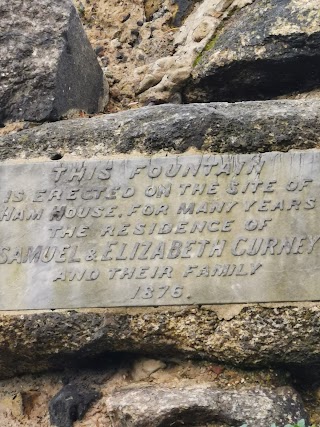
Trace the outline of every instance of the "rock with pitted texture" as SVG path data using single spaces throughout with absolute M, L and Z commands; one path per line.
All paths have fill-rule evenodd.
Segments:
M 188 105 L 165 105 L 149 107 L 86 119 L 77 119 L 48 124 L 0 137 L 0 159 L 48 157 L 54 159 L 59 159 L 64 155 L 70 154 L 89 158 L 93 156 L 126 153 L 136 150 L 148 154 L 163 150 L 173 153 L 181 153 L 191 148 L 199 149 L 203 152 L 228 153 L 247 153 L 315 148 L 320 145 L 320 101 L 314 100 L 305 101 L 299 100 L 273 101 L 237 103 L 233 104 L 219 103 Z
M 1 71 L 0 84 L 0 122 L 12 120 L 24 120 L 38 122 L 49 120 L 56 120 L 65 115 L 78 111 L 84 111 L 90 113 L 95 113 L 103 110 L 108 98 L 108 88 L 94 52 L 85 34 L 76 10 L 71 0 L 62 1 L 40 0 L 25 2 L 21 0 L 13 0 L 8 3 L 0 2 L 0 67 Z
M 182 387 L 178 385 L 174 387 L 167 387 L 155 386 L 120 389 L 107 398 L 107 408 L 114 427 L 159 427 L 185 425 L 190 426 L 202 426 L 212 422 L 227 425 L 239 426 L 246 423 L 248 427 L 269 427 L 274 421 L 278 426 L 308 418 L 300 399 L 296 392 L 288 387 L 275 389 L 259 388 L 261 387 L 236 390 L 226 390 L 215 388 L 208 384 L 193 386 Z
M 320 305 L 315 303 L 294 304 L 286 304 L 263 307 L 255 305 L 241 306 L 234 305 L 221 307 L 205 307 L 199 308 L 189 307 L 133 308 L 65 311 L 33 313 L 4 314 L 0 316 L 0 379 L 25 373 L 39 372 L 54 368 L 58 369 L 70 367 L 82 360 L 90 360 L 106 353 L 125 352 L 142 354 L 160 358 L 173 358 L 177 357 L 205 359 L 221 363 L 250 367 L 288 365 L 308 365 L 320 363 L 320 344 L 319 339 L 320 317 Z

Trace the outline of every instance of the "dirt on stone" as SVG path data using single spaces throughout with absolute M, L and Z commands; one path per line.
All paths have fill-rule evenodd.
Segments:
M 174 48 L 172 43 L 174 35 L 177 29 L 170 26 L 174 13 L 174 7 L 170 6 L 171 2 L 153 2 L 141 0 L 74 0 L 90 41 L 95 50 L 102 68 L 110 86 L 110 101 L 106 111 L 107 113 L 120 111 L 125 109 L 138 108 L 141 104 L 136 96 L 139 82 L 139 72 L 142 72 L 144 66 L 155 61 L 160 58 L 173 54 Z
M 0 425 L 8 427 L 50 427 L 48 406 L 50 401 L 62 388 L 67 383 L 89 388 L 101 393 L 102 397 L 92 405 L 82 420 L 74 422 L 74 427 L 113 427 L 106 409 L 105 400 L 115 390 L 122 387 L 160 384 L 164 385 L 181 387 L 198 384 L 208 383 L 218 388 L 230 390 L 256 386 L 279 387 L 291 384 L 290 374 L 271 369 L 246 371 L 208 362 L 196 362 L 177 360 L 157 360 L 127 356 L 117 356 L 114 361 L 100 359 L 98 363 L 94 364 L 95 369 L 81 368 L 69 369 L 62 372 L 50 373 L 39 375 L 28 375 L 0 382 Z

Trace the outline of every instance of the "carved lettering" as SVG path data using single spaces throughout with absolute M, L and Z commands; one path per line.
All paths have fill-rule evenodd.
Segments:
M 0 192 L 0 237 L 1 291 L 0 308 L 9 310 L 149 305 L 247 303 L 256 302 L 320 300 L 320 289 L 318 285 L 318 262 L 320 254 L 319 209 L 318 199 L 319 189 L 320 152 L 313 150 L 303 152 L 227 155 L 222 154 L 147 156 L 92 160 L 4 164 Z

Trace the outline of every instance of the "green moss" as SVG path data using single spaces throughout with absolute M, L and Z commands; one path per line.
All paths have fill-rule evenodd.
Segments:
M 232 7 L 228 10 L 226 15 L 216 30 L 214 37 L 210 40 L 209 41 L 204 48 L 197 56 L 193 64 L 194 67 L 199 64 L 202 58 L 204 52 L 206 52 L 214 48 L 223 29 L 226 24 L 236 12 L 240 10 L 237 6 L 236 7 Z
M 217 35 L 207 43 L 203 51 L 208 51 L 212 49 L 215 45 L 217 43 L 218 37 Z
M 206 45 L 202 51 L 198 54 L 193 64 L 194 67 L 200 62 L 205 51 L 206 52 L 210 50 L 213 49 L 217 42 L 218 37 L 216 34 Z
M 24 135 L 20 137 L 19 140 L 20 143 L 24 144 L 29 142 L 29 137 L 28 135 Z

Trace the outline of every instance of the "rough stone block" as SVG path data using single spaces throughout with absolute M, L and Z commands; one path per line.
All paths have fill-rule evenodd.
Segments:
M 318 195 L 320 191 L 318 172 L 320 167 L 320 152 L 304 150 L 298 153 L 274 153 L 227 155 L 188 155 L 147 158 L 142 156 L 125 159 L 115 159 L 26 163 L 0 165 L 0 220 L 1 310 L 182 305 L 298 301 L 320 301 L 320 293 L 318 276 L 320 247 Z
M 172 388 L 155 386 L 138 388 L 120 389 L 107 399 L 107 407 L 114 427 L 161 427 L 177 425 L 199 426 L 214 422 L 225 425 L 239 426 L 245 422 L 249 427 L 269 427 L 274 421 L 278 425 L 283 425 L 289 422 L 296 422 L 307 417 L 300 398 L 294 390 L 288 387 L 275 389 L 259 388 L 236 390 L 226 390 L 214 388 L 209 385 L 204 384 L 197 386 Z
M 291 149 L 305 149 L 318 147 L 320 142 L 320 102 L 316 100 L 278 100 L 276 101 L 250 102 L 229 104 L 225 103 L 196 104 L 188 105 L 165 105 L 149 107 L 96 117 L 89 119 L 77 119 L 50 123 L 30 129 L 0 137 L 0 159 L 50 157 L 72 154 L 86 158 L 114 153 L 129 153 L 133 150 L 149 153 L 154 153 L 160 150 L 181 153 L 192 147 L 206 152 L 225 153 L 247 153 L 273 151 L 287 151 Z
M 85 34 L 76 10 L 71 0 L 61 1 L 38 0 L 30 2 L 26 2 L 22 0 L 14 0 L 0 3 L 0 67 L 1 71 L 0 80 L 0 121 L 17 120 L 37 121 L 56 120 L 73 111 L 81 110 L 90 113 L 95 113 L 103 110 L 108 98 L 108 88 L 95 54 Z
M 319 338 L 320 318 L 320 304 L 314 303 L 290 303 L 271 305 L 240 305 L 207 307 L 135 308 L 43 312 L 39 313 L 21 312 L 2 313 L 0 317 L 0 378 L 7 377 L 28 372 L 36 372 L 73 365 L 75 360 L 93 357 L 108 352 L 130 351 L 158 358 L 171 356 L 203 358 L 221 363 L 246 366 L 319 364 L 320 346 Z M 240 152 L 255 153 L 273 150 L 284 151 L 295 149 L 317 148 L 320 142 L 319 133 L 319 101 L 267 101 L 230 104 L 222 103 L 175 106 L 169 105 L 151 107 L 89 119 L 68 120 L 44 125 L 0 138 L 0 159 L 50 157 L 53 153 L 64 154 L 65 161 L 80 156 L 84 159 L 99 155 L 131 153 L 133 149 L 154 154 L 161 147 L 169 152 L 182 153 L 192 146 L 205 152 Z M 221 310 L 226 311 L 227 315 L 222 315 Z
M 185 101 L 190 102 L 229 101 L 270 99 L 280 95 L 291 94 L 297 91 L 308 91 L 319 87 L 320 83 L 319 71 L 320 59 L 319 51 L 320 39 L 320 27 L 319 4 L 317 0 L 308 1 L 302 0 L 263 0 L 251 2 L 240 10 L 235 6 L 228 16 L 220 25 L 219 29 L 196 60 L 192 76 L 185 89 Z

